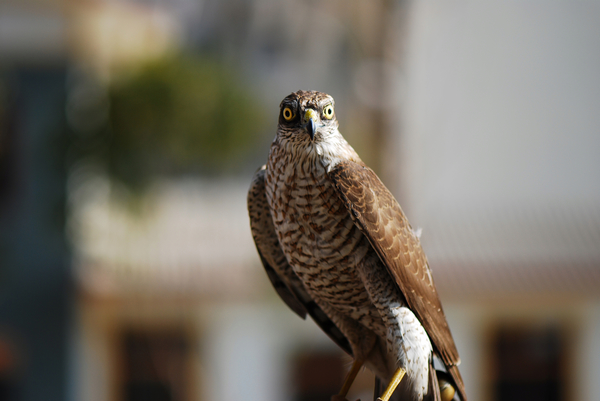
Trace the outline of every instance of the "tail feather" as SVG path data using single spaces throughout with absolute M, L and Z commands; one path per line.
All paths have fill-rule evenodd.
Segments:
M 441 401 L 441 396 L 440 392 L 439 383 L 435 369 L 431 361 L 429 368 L 428 387 L 428 393 L 424 396 L 423 401 Z
M 467 398 L 464 383 L 461 375 L 457 366 L 453 365 L 448 367 L 448 372 L 454 381 L 456 390 L 459 396 L 461 401 L 467 401 Z

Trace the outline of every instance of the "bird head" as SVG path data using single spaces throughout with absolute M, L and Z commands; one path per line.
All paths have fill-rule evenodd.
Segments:
M 295 141 L 303 141 L 318 142 L 324 140 L 332 133 L 337 132 L 338 124 L 334 110 L 334 99 L 327 94 L 315 91 L 297 91 L 284 98 L 280 105 L 280 113 L 278 130 L 279 134 Z

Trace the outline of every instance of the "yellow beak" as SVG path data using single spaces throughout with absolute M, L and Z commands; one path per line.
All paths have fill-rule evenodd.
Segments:
M 307 129 L 312 141 L 314 137 L 316 130 L 316 123 L 318 119 L 318 115 L 316 111 L 310 108 L 306 110 L 304 115 L 305 127 Z

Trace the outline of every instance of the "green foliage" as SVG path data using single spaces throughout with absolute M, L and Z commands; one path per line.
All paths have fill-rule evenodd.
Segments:
M 107 97 L 109 107 L 107 128 L 98 135 L 91 135 L 89 139 L 103 145 L 83 148 L 95 149 L 95 154 L 107 168 L 110 177 L 134 188 L 143 186 L 157 176 L 189 173 L 220 174 L 233 171 L 242 164 L 264 129 L 263 109 L 250 91 L 245 89 L 231 69 L 216 61 L 193 56 L 179 56 L 151 63 L 136 73 L 109 86 Z

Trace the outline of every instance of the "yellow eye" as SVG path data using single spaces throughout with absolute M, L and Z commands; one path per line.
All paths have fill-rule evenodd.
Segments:
M 285 120 L 288 121 L 292 120 L 294 116 L 294 114 L 291 108 L 289 107 L 284 108 L 284 109 L 282 114 Z
M 326 119 L 332 119 L 334 112 L 333 105 L 331 104 L 327 104 L 323 109 L 323 114 Z

